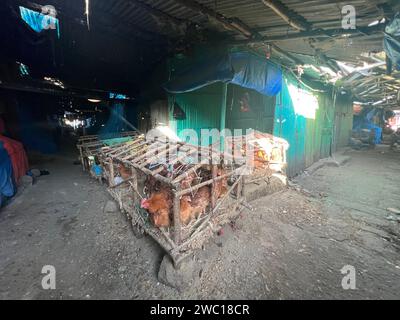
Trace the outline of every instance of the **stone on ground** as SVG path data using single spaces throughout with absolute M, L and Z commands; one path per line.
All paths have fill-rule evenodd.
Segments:
M 118 207 L 115 201 L 113 201 L 109 200 L 104 207 L 104 212 L 111 213 L 116 212 L 118 211 Z
M 39 169 L 31 169 L 31 172 L 35 178 L 40 177 L 41 175 L 41 173 Z
M 20 186 L 24 188 L 27 187 L 32 186 L 33 184 L 33 177 L 26 175 L 20 178 Z
M 173 263 L 171 259 L 168 255 L 165 255 L 160 266 L 158 274 L 158 278 L 160 282 L 166 285 L 174 288 L 178 290 L 178 291 L 182 291 L 189 287 L 194 281 L 195 273 L 195 264 L 193 259 L 187 259 L 182 262 L 179 268 L 175 268 Z

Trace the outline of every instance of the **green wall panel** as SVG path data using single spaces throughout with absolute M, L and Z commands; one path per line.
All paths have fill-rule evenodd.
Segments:
M 220 125 L 221 108 L 222 100 L 222 83 L 218 83 L 200 89 L 193 92 L 173 95 L 169 96 L 170 124 L 171 127 L 181 139 L 184 139 L 183 130 L 188 129 L 193 129 L 197 132 L 203 146 L 210 144 L 212 142 L 205 137 L 200 137 L 201 129 L 219 129 Z M 178 104 L 186 114 L 186 120 L 177 120 L 173 118 L 173 106 L 175 101 Z

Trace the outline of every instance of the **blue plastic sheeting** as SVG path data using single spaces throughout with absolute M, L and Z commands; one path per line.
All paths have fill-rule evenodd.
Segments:
M 100 177 L 102 174 L 103 170 L 101 166 L 99 165 L 93 164 L 92 168 L 91 168 L 94 173 L 97 177 Z
M 281 91 L 282 85 L 282 71 L 272 63 L 267 60 L 246 52 L 237 52 L 200 62 L 184 70 L 175 76 L 177 77 L 164 85 L 164 89 L 173 94 L 189 92 L 193 91 L 217 82 L 233 83 L 246 88 L 253 89 L 264 95 L 271 96 L 275 96 Z
M 127 128 L 127 121 L 125 115 L 125 104 L 122 102 L 114 102 L 113 106 L 110 109 L 111 113 L 109 118 L 106 124 L 102 127 L 98 133 L 101 140 L 111 139 L 117 137 L 119 132 L 125 131 Z
M 230 82 L 246 88 L 253 89 L 264 95 L 271 96 L 277 95 L 282 90 L 282 71 L 276 66 L 264 59 L 245 53 L 231 53 L 233 67 L 236 73 Z
M 120 100 L 126 100 L 129 98 L 126 95 L 117 93 L 110 92 L 109 94 L 109 98 L 111 99 Z
M 383 44 L 386 54 L 391 61 L 394 67 L 398 70 L 400 70 L 400 14 L 398 13 L 390 24 L 385 28 L 384 44 Z
M 57 30 L 57 35 L 60 39 L 60 35 L 59 20 L 52 16 L 43 14 L 29 9 L 21 6 L 19 7 L 20 11 L 21 17 L 35 32 L 39 33 L 44 30 L 55 29 Z
M 0 142 L 0 193 L 2 197 L 0 197 L 0 206 L 2 201 L 1 201 L 3 197 L 12 197 L 15 193 L 15 188 L 13 182 L 13 177 L 12 164 L 9 156 L 6 150 L 3 146 L 3 142 Z
M 117 137 L 119 138 L 115 138 L 102 140 L 103 143 L 108 146 L 112 146 L 118 144 L 126 143 L 127 142 L 132 141 L 132 138 L 130 137 Z
M 379 117 L 384 117 L 383 112 L 381 109 L 373 108 L 364 108 L 359 115 L 355 115 L 353 121 L 353 130 L 356 131 L 364 129 L 375 130 L 375 134 L 374 143 L 379 145 L 382 141 L 382 128 L 376 125 L 373 121 L 374 117 L 378 116 Z
M 194 91 L 217 82 L 228 82 L 232 80 L 235 74 L 228 56 L 217 56 L 215 59 L 203 60 L 179 72 L 173 80 L 164 85 L 165 90 L 171 93 L 182 93 Z

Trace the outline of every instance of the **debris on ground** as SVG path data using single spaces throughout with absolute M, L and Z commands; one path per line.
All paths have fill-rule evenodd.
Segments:
M 107 201 L 105 206 L 104 207 L 104 212 L 111 213 L 117 212 L 119 210 L 116 202 L 114 201 L 108 200 L 110 201 Z

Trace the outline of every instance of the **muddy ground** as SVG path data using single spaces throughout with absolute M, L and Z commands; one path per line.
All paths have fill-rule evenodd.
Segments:
M 0 212 L 0 299 L 293 299 L 400 299 L 400 224 L 396 220 L 400 216 L 386 211 L 388 207 L 400 208 L 400 155 L 381 148 L 368 151 L 350 151 L 351 161 L 340 167 L 325 167 L 310 175 L 303 175 L 296 180 L 296 187 L 252 202 L 253 211 L 245 210 L 234 225 L 226 226 L 221 236 L 216 236 L 195 257 L 199 270 L 194 284 L 183 293 L 159 283 L 156 275 L 164 253 L 150 237 L 135 239 L 124 215 L 119 212 L 106 214 L 102 208 L 110 198 L 105 188 L 82 172 L 80 166 L 73 165 L 74 157 L 64 156 L 55 157 L 39 162 L 40 169 L 48 169 L 51 174 L 39 178 L 36 184 L 25 190 Z M 53 265 L 56 269 L 56 290 L 45 291 L 41 286 L 43 265 Z M 343 290 L 341 268 L 346 265 L 353 265 L 356 271 L 356 290 Z

